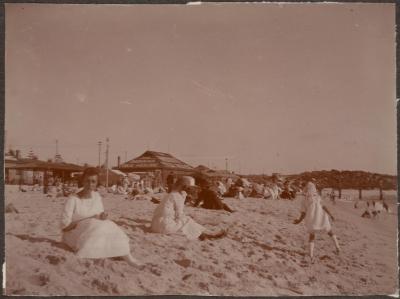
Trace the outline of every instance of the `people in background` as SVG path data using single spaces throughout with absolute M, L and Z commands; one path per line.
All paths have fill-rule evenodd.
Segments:
M 224 195 L 227 191 L 227 190 L 224 184 L 220 181 L 218 181 L 217 183 L 216 181 L 217 187 L 217 191 L 220 196 Z
M 201 207 L 206 209 L 223 210 L 227 211 L 231 213 L 234 212 L 229 206 L 222 202 L 222 200 L 216 191 L 211 189 L 210 187 L 210 183 L 208 182 L 204 182 L 201 187 L 201 191 L 198 195 L 198 198 L 194 206 L 198 207 L 200 203 L 202 203 Z
M 233 184 L 233 179 L 229 177 L 228 179 L 227 177 L 226 184 L 226 190 L 227 188 L 228 192 Z
M 275 200 L 279 199 L 279 188 L 277 184 L 275 183 L 271 183 L 267 186 L 266 187 L 264 193 L 264 198 L 269 198 L 273 200 Z
M 370 206 L 370 204 L 367 200 L 366 203 L 365 209 L 362 215 L 360 216 L 363 218 L 371 218 L 372 216 L 372 212 Z
M 237 193 L 235 197 L 236 198 L 240 200 L 241 200 L 245 199 L 244 192 L 244 188 L 242 187 L 237 187 Z
M 264 196 L 265 187 L 264 184 L 253 183 L 250 195 L 250 197 L 259 198 L 263 198 Z
M 173 172 L 171 171 L 167 177 L 167 184 L 168 192 L 170 192 L 171 191 L 175 181 L 175 176 Z
M 336 204 L 336 194 L 334 189 L 332 187 L 332 189 L 329 195 L 330 199 L 333 204 Z
M 285 199 L 293 200 L 296 196 L 296 192 L 293 190 L 289 181 L 286 181 L 283 185 L 283 189 L 280 195 L 280 198 Z

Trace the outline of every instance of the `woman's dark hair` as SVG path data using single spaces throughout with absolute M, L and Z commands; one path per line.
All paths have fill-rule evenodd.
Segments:
M 88 167 L 90 168 L 86 168 L 81 176 L 80 181 L 80 187 L 83 186 L 83 183 L 86 177 L 91 176 L 95 176 L 95 174 L 98 178 L 99 180 L 100 173 L 99 169 L 94 167 Z M 98 181 L 98 186 L 100 183 L 100 181 Z

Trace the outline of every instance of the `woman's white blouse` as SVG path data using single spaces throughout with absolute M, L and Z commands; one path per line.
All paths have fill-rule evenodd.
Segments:
M 81 199 L 76 195 L 72 195 L 68 198 L 63 211 L 61 224 L 62 228 L 66 227 L 73 222 L 99 214 L 104 212 L 104 208 L 100 194 L 98 192 L 92 191 L 91 198 L 87 199 Z

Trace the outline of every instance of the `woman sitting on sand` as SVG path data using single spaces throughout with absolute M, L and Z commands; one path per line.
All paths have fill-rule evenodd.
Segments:
M 71 195 L 66 202 L 62 218 L 63 233 L 62 238 L 63 242 L 73 249 L 77 256 L 81 258 L 98 258 L 123 257 L 130 265 L 140 265 L 130 254 L 129 241 L 128 237 L 113 221 L 107 220 L 107 214 L 105 213 L 101 197 L 97 190 L 99 174 L 97 168 L 87 168 L 84 172 L 82 178 L 83 188 L 76 194 Z
M 336 253 L 339 253 L 340 247 L 337 239 L 335 235 L 332 231 L 331 225 L 329 220 L 329 216 L 334 221 L 334 218 L 327 208 L 321 204 L 321 198 L 318 193 L 315 184 L 311 182 L 308 182 L 304 191 L 305 197 L 302 203 L 301 210 L 301 217 L 293 222 L 295 224 L 299 224 L 304 218 L 307 229 L 309 233 L 309 251 L 311 262 L 314 262 L 314 245 L 315 233 L 316 231 L 325 230 L 328 234 L 333 240 L 335 244 L 336 249 Z
M 198 239 L 203 240 L 221 238 L 227 234 L 224 230 L 216 234 L 205 233 L 205 228 L 196 222 L 190 217 L 185 215 L 184 209 L 186 193 L 185 191 L 192 183 L 188 177 L 180 177 L 171 187 L 171 191 L 164 196 L 159 205 L 154 212 L 151 228 L 153 232 L 167 234 L 181 233 L 191 240 Z

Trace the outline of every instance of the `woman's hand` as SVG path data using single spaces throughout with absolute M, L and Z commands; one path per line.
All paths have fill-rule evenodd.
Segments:
M 108 216 L 108 214 L 104 212 L 102 212 L 102 213 L 98 215 L 98 218 L 101 220 L 106 220 Z

